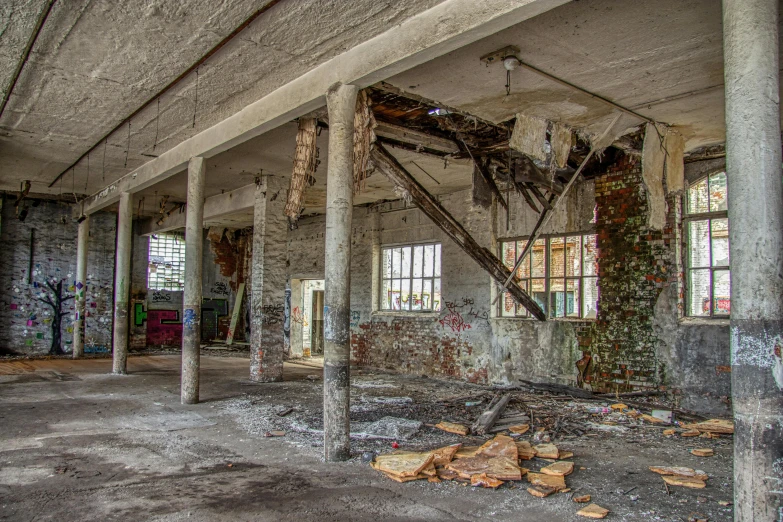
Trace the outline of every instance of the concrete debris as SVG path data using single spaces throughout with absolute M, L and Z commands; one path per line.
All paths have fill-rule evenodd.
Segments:
M 670 485 L 687 487 L 690 488 L 702 489 L 706 487 L 705 481 L 698 478 L 692 477 L 688 477 L 673 475 L 663 475 L 662 478 L 666 484 Z
M 573 462 L 559 461 L 552 464 L 541 469 L 541 472 L 545 474 L 557 476 L 565 476 L 569 475 L 573 472 L 574 466 Z
M 539 486 L 556 489 L 556 491 L 560 491 L 566 488 L 565 478 L 563 476 L 555 475 L 550 475 L 543 473 L 527 473 L 526 477 L 529 482 L 535 486 Z
M 557 492 L 557 489 L 549 487 L 543 486 L 534 486 L 527 487 L 527 491 L 532 495 L 540 498 L 544 498 L 552 494 Z
M 557 447 L 553 444 L 542 444 L 534 447 L 534 448 L 538 457 L 541 458 L 553 459 L 557 459 L 559 455 L 559 451 Z
M 471 477 L 471 485 L 494 489 L 498 487 L 503 484 L 503 482 L 494 478 L 490 477 L 485 473 L 473 475 Z
M 690 468 L 684 467 L 651 466 L 650 465 L 649 470 L 664 476 L 675 476 L 685 478 L 693 478 L 700 481 L 706 481 L 709 477 L 702 471 L 698 470 L 694 470 Z
M 521 480 L 522 476 L 529 470 L 519 467 L 515 460 L 505 457 L 481 457 L 477 456 L 456 460 L 448 464 L 447 468 L 457 473 L 460 477 L 469 479 L 472 475 L 485 473 L 489 476 L 497 479 L 506 481 Z
M 518 460 L 518 454 L 517 447 L 514 440 L 507 436 L 499 435 L 488 441 L 478 449 L 475 456 L 492 457 L 506 457 L 514 460 Z
M 412 437 L 421 427 L 422 422 L 408 419 L 392 417 L 384 417 L 376 421 L 366 425 L 351 435 L 360 436 L 365 436 L 369 438 L 379 438 L 399 440 L 406 440 Z
M 401 405 L 413 403 L 413 399 L 409 397 L 374 397 L 370 401 L 378 404 Z
M 589 518 L 596 519 L 602 519 L 606 517 L 610 511 L 596 504 L 591 504 L 577 512 L 577 515 Z

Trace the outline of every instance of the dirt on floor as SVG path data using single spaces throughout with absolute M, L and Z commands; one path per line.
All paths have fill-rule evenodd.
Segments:
M 731 521 L 732 436 L 682 437 L 683 428 L 644 421 L 633 410 L 650 413 L 649 409 L 630 407 L 631 415 L 610 409 L 617 400 L 584 400 L 522 388 L 499 390 L 469 384 L 365 370 L 352 371 L 351 404 L 352 459 L 344 463 L 323 463 L 321 367 L 316 359 L 286 362 L 284 383 L 250 383 L 247 358 L 202 354 L 201 404 L 183 407 L 179 401 L 179 357 L 175 355 L 131 356 L 128 376 L 111 376 L 111 361 L 102 357 L 77 361 L 63 359 L 0 361 L 0 520 L 459 520 L 483 519 L 553 521 L 589 520 L 575 514 L 586 505 L 573 502 L 575 496 L 591 495 L 592 501 L 611 511 L 605 520 Z M 494 436 L 459 436 L 433 427 L 444 420 L 469 426 L 497 396 L 512 394 L 503 416 L 527 417 L 531 429 L 517 440 L 555 443 L 561 450 L 573 452 L 574 472 L 565 478 L 570 491 L 539 498 L 530 495 L 527 481 L 508 482 L 492 490 L 457 481 L 397 483 L 371 467 L 368 460 L 396 451 L 425 451 L 456 443 L 476 447 Z M 702 471 L 709 477 L 703 490 L 664 485 L 661 476 L 648 470 L 650 466 L 682 466 Z M 523 465 L 534 471 L 551 463 L 536 457 Z M 714 457 L 697 457 L 689 452 L 695 448 L 712 448 Z

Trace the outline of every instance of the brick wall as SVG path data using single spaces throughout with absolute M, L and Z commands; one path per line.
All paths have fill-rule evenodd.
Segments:
M 53 309 L 38 300 L 48 290 L 45 281 L 63 281 L 63 295 L 73 295 L 76 269 L 77 225 L 71 216 L 72 205 L 51 201 L 28 202 L 29 214 L 23 223 L 16 218 L 13 205 L 6 198 L 0 226 L 0 242 L 3 246 L 3 260 L 0 264 L 0 322 L 4 325 L 0 330 L 0 353 L 46 354 L 51 350 Z M 116 215 L 100 212 L 91 217 L 88 247 L 85 336 L 85 353 L 110 350 L 111 338 Z M 62 311 L 67 314 L 61 319 L 62 350 L 70 353 L 73 336 L 74 300 L 70 299 L 63 304 Z M 32 278 L 29 273 L 30 253 L 30 237 L 33 230 L 35 236 L 32 259 Z
M 600 294 L 597 318 L 588 332 L 581 331 L 580 344 L 593 359 L 592 371 L 586 380 L 596 389 L 604 391 L 624 391 L 635 388 L 657 386 L 663 379 L 656 351 L 659 340 L 653 328 L 656 302 L 664 286 L 677 281 L 672 269 L 672 222 L 662 231 L 652 230 L 647 226 L 648 204 L 647 192 L 642 179 L 641 162 L 637 157 L 625 156 L 595 181 L 595 196 L 597 208 L 597 220 L 599 279 Z

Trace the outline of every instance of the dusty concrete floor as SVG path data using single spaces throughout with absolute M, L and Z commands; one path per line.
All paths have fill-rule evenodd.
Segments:
M 422 480 L 398 485 L 360 461 L 361 450 L 390 451 L 390 440 L 355 440 L 356 458 L 347 463 L 327 464 L 320 461 L 321 384 L 318 367 L 287 363 L 284 383 L 254 384 L 247 381 L 248 359 L 202 356 L 201 405 L 183 406 L 179 403 L 179 357 L 169 355 L 131 357 L 128 376 L 112 376 L 110 359 L 70 360 L 0 361 L 0 520 L 474 520 L 481 519 L 553 521 L 588 520 L 575 516 L 579 506 L 560 493 L 541 500 L 526 493 L 525 482 L 488 491 L 451 482 L 432 484 Z M 698 512 L 713 521 L 732 519 L 731 509 L 717 502 L 731 499 L 731 438 L 717 440 L 664 438 L 660 428 L 633 428 L 620 433 L 594 431 L 556 443 L 562 448 L 574 451 L 577 469 L 566 481 L 578 495 L 591 494 L 594 501 L 612 511 L 607 520 L 688 520 Z M 429 423 L 470 414 L 463 397 L 483 393 L 480 387 L 371 372 L 354 372 L 352 419 L 357 423 L 389 416 L 416 418 Z M 673 488 L 667 496 L 660 477 L 646 470 L 649 465 L 681 465 L 704 470 L 711 477 L 705 490 Z M 442 433 L 425 425 L 409 441 L 399 440 L 401 448 L 426 449 L 453 442 L 477 443 L 481 440 Z M 698 459 L 687 451 L 693 447 L 714 447 L 715 457 Z M 285 437 L 267 438 L 263 434 L 272 429 L 286 429 Z M 294 411 L 282 418 L 274 413 L 294 407 Z M 528 467 L 535 469 L 546 464 L 533 460 Z M 562 400 L 563 408 L 583 406 Z

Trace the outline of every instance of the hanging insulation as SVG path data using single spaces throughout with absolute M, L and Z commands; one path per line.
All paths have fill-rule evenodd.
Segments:
M 570 128 L 560 123 L 553 123 L 551 133 L 551 137 L 550 139 L 552 151 L 553 161 L 557 166 L 559 168 L 565 168 L 571 150 L 572 142 L 572 133 Z
M 305 189 L 314 182 L 314 175 L 317 165 L 317 157 L 316 136 L 317 120 L 313 118 L 299 119 L 299 126 L 296 138 L 296 147 L 294 156 L 293 169 L 285 211 L 291 229 L 295 228 L 303 207 Z
M 532 159 L 546 162 L 547 154 L 545 149 L 546 135 L 548 124 L 547 120 L 532 116 L 526 116 L 522 114 L 517 114 L 514 128 L 509 143 L 509 147 L 528 156 Z
M 374 115 L 371 108 L 371 102 L 364 90 L 361 90 L 357 97 L 357 101 L 354 122 L 354 164 L 353 168 L 354 184 L 354 194 L 362 191 L 365 186 L 365 181 L 368 176 L 368 171 L 371 171 L 369 158 L 372 146 L 376 140 L 374 130 L 377 125 Z
M 684 139 L 682 135 L 671 128 L 669 128 L 664 140 L 664 147 L 666 151 L 666 158 L 665 165 L 667 189 L 667 193 L 678 192 L 684 190 Z
M 646 125 L 642 159 L 642 174 L 647 193 L 649 211 L 648 216 L 648 227 L 657 230 L 662 230 L 666 222 L 666 204 L 663 183 L 666 154 L 664 146 L 664 137 L 667 131 L 665 127 L 656 128 L 654 124 L 648 123 Z

